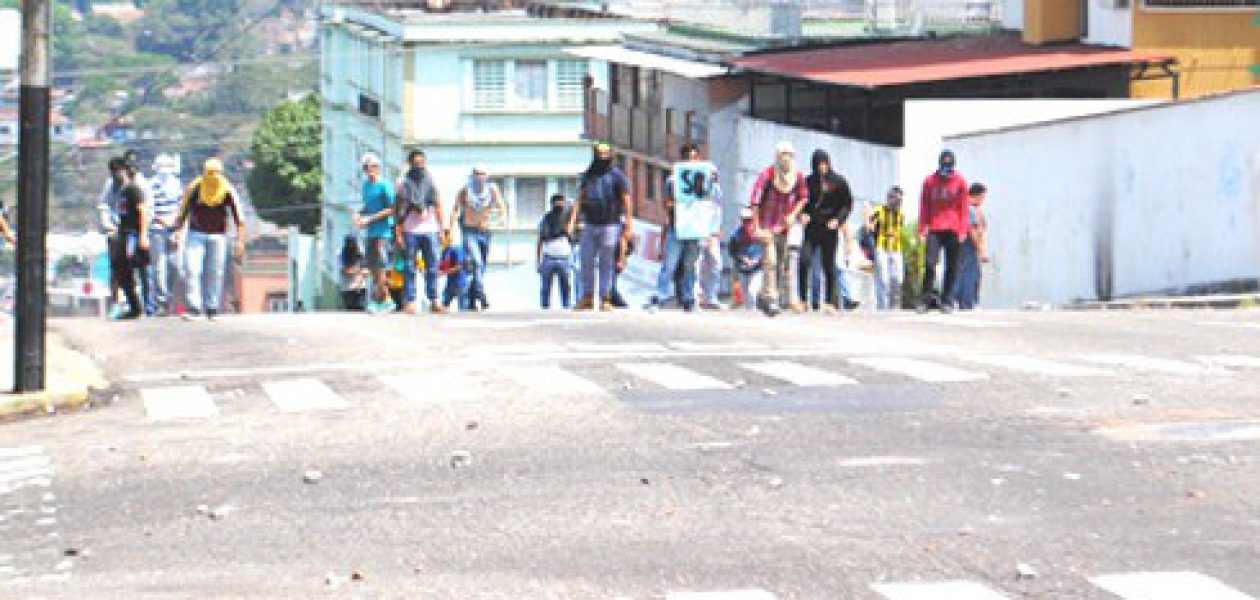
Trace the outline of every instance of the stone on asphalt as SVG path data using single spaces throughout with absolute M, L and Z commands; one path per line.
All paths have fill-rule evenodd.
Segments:
M 779 477 L 772 477 L 767 483 L 771 489 L 778 489 L 782 488 L 785 484 L 784 480 Z
M 1057 391 L 1058 396 L 1062 398 L 1070 397 L 1073 393 L 1071 389 L 1065 387 L 1063 388 L 1059 388 Z
M 196 508 L 197 513 L 201 515 L 206 515 L 210 513 L 211 509 L 208 505 L 204 504 L 200 504 Z
M 1131 402 L 1135 405 L 1148 405 L 1151 401 L 1150 395 L 1138 393 L 1134 395 Z
M 306 470 L 303 476 L 303 482 L 307 484 L 315 484 L 322 480 L 323 476 L 323 473 L 317 470 Z
M 475 421 L 470 421 L 466 423 L 465 428 L 468 431 L 473 431 L 479 429 L 480 425 L 479 422 L 474 420 Z
M 1016 565 L 1017 575 L 1017 579 L 1035 579 L 1038 575 L 1037 571 L 1029 565 L 1025 563 L 1020 563 Z
M 450 460 L 450 465 L 452 469 L 470 466 L 472 458 L 471 452 L 463 450 L 459 450 L 451 453 Z

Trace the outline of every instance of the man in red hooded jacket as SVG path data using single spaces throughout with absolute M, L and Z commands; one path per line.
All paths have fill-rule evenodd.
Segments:
M 954 304 L 953 292 L 962 241 L 967 237 L 969 226 L 969 198 L 967 185 L 962 175 L 956 171 L 956 157 L 952 151 L 946 150 L 940 154 L 937 171 L 927 177 L 922 188 L 918 226 L 918 235 L 926 244 L 925 265 L 922 290 L 917 312 L 924 313 L 934 304 L 938 304 L 941 312 L 953 312 Z M 945 271 L 942 293 L 935 290 L 936 267 L 943 249 L 945 256 Z

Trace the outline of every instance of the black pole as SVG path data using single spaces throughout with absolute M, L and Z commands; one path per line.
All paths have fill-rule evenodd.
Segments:
M 45 390 L 46 360 L 45 336 L 46 322 L 46 241 L 49 185 L 50 61 L 49 47 L 51 27 L 49 0 L 22 0 L 23 30 L 21 64 L 19 161 L 16 267 L 17 274 L 14 388 L 17 393 Z

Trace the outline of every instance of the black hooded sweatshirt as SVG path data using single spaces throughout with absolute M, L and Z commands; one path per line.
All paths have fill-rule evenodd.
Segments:
M 835 171 L 828 154 L 821 149 L 815 151 L 811 160 L 812 172 L 807 179 L 809 198 L 803 213 L 809 216 L 809 222 L 806 227 L 807 233 L 820 233 L 826 230 L 826 223 L 835 218 L 842 224 L 848 219 L 853 208 L 853 197 L 846 179 Z M 829 166 L 828 173 L 824 176 L 819 175 L 819 165 L 825 161 Z M 834 184 L 834 191 L 825 191 L 824 182 Z

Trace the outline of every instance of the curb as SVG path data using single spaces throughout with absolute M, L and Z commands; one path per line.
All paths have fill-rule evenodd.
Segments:
M 90 404 L 95 396 L 110 389 L 111 385 L 100 369 L 89 356 L 71 349 L 55 334 L 49 332 L 47 341 L 48 365 L 47 389 L 40 392 L 0 394 L 0 421 L 8 421 L 44 414 L 48 415 L 80 409 Z
M 1143 310 L 1148 309 L 1171 310 L 1200 309 L 1233 309 L 1254 308 L 1260 305 L 1260 294 L 1231 294 L 1225 295 L 1174 297 L 1155 297 L 1108 301 L 1089 301 L 1072 303 L 1059 307 L 1064 310 L 1088 311 L 1093 310 Z

